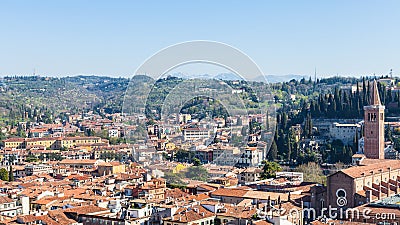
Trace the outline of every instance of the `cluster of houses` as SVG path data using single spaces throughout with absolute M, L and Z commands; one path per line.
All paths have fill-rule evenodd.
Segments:
M 303 182 L 300 178 L 293 184 L 293 174 L 281 174 L 279 179 L 266 180 L 261 183 L 253 183 L 246 185 L 238 186 L 238 180 L 242 176 L 247 180 L 255 180 L 253 175 L 261 172 L 256 170 L 242 169 L 236 171 L 230 167 L 219 167 L 215 165 L 208 165 L 207 169 L 215 178 L 207 182 L 189 181 L 186 189 L 168 188 L 165 180 L 153 174 L 158 170 L 164 170 L 169 167 L 163 161 L 146 168 L 137 163 L 123 164 L 116 162 L 107 162 L 100 160 L 70 160 L 66 159 L 58 162 L 50 162 L 46 164 L 36 164 L 26 165 L 23 173 L 14 169 L 15 177 L 14 181 L 0 183 L 0 224 L 139 224 L 216 224 L 247 224 L 251 222 L 263 224 L 273 224 L 273 221 L 293 221 L 297 224 L 301 224 L 303 219 L 299 216 L 294 217 L 287 212 L 281 213 L 282 209 L 289 208 L 301 209 L 303 204 L 311 204 L 311 196 L 317 193 L 319 185 Z M 229 177 L 236 180 L 230 187 L 228 183 L 217 183 Z M 289 183 L 296 185 L 291 187 Z
M 133 135 L 127 132 L 122 115 L 110 115 L 107 119 L 91 114 L 70 116 L 68 124 L 53 126 L 41 124 L 42 128 L 27 125 L 28 137 L 5 139 L 0 154 L 0 161 L 12 179 L 0 182 L 0 225 L 37 224 L 88 225 L 93 224 L 132 225 L 260 225 L 345 224 L 349 225 L 378 224 L 396 225 L 400 223 L 400 161 L 386 158 L 384 131 L 384 108 L 381 104 L 375 81 L 371 91 L 371 105 L 365 107 L 365 123 L 330 123 L 326 128 L 326 121 L 313 124 L 321 135 L 327 131 L 330 137 L 348 143 L 364 129 L 365 136 L 361 150 L 353 156 L 354 165 L 328 175 L 326 184 L 305 181 L 305 174 L 291 171 L 277 172 L 274 178 L 263 179 L 264 168 L 259 167 L 266 156 L 268 133 L 258 132 L 257 127 L 244 135 L 243 128 L 251 123 L 253 129 L 256 125 L 267 126 L 268 115 L 258 114 L 214 119 L 210 121 L 198 121 L 188 114 L 169 115 L 166 121 L 159 121 L 146 127 L 147 140 L 136 140 L 134 144 L 110 144 L 108 139 L 94 136 L 70 136 L 65 133 L 75 129 L 86 134 L 98 133 L 107 130 L 108 138 Z M 185 150 L 199 159 L 208 175 L 207 179 L 202 181 L 179 176 L 195 165 L 187 162 L 168 161 L 164 159 L 180 149 Z M 170 176 L 180 178 L 184 184 L 176 186 L 165 181 Z M 312 148 L 318 149 L 318 140 L 311 140 L 299 144 Z M 295 138 L 300 140 L 301 126 L 293 126 L 292 130 Z M 235 145 L 232 140 L 234 136 L 246 138 Z M 60 129 L 56 126 L 68 127 L 71 129 Z M 131 119 L 140 120 L 140 116 Z M 62 158 L 55 159 L 55 154 Z
M 147 127 L 149 138 L 150 145 L 146 146 L 168 154 L 174 151 L 181 149 L 192 152 L 202 163 L 210 163 L 223 166 L 228 165 L 242 167 L 257 166 L 261 164 L 262 160 L 266 158 L 267 150 L 267 143 L 265 139 L 266 134 L 258 132 L 249 135 L 243 134 L 243 129 L 248 129 L 248 125 L 253 121 L 265 125 L 268 117 L 264 114 L 258 114 L 242 116 L 233 116 L 225 118 L 214 118 L 212 121 L 192 119 L 191 114 L 179 114 L 175 116 L 172 115 L 167 122 L 157 121 L 158 123 Z M 231 141 L 233 136 L 238 137 L 240 141 L 236 144 Z
M 35 161 L 39 159 L 44 162 L 56 159 L 69 159 L 73 160 L 78 159 L 105 159 L 113 157 L 117 157 L 124 161 L 128 160 L 132 155 L 133 145 L 127 144 L 122 144 L 110 145 L 107 139 L 103 139 L 99 137 L 76 136 L 74 137 L 53 137 L 31 138 L 10 138 L 3 141 L 4 146 L 0 151 L 0 165 L 5 166 L 23 164 L 33 158 Z
M 256 224 L 305 224 L 313 220 L 312 224 L 360 224 L 365 222 L 376 225 L 379 221 L 375 216 L 387 213 L 386 224 L 394 224 L 400 219 L 400 211 L 396 205 L 400 197 L 400 183 L 399 164 L 394 161 L 383 164 L 371 159 L 365 159 L 357 166 L 340 171 L 328 177 L 327 186 L 303 180 L 303 174 L 295 172 L 278 172 L 275 178 L 260 180 L 261 169 L 256 167 L 242 168 L 209 164 L 204 165 L 211 177 L 205 182 L 187 179 L 185 189 L 170 187 L 162 177 L 164 172 L 177 173 L 193 165 L 173 162 L 159 161 L 145 167 L 138 163 L 106 162 L 102 160 L 70 160 L 66 159 L 61 161 L 26 165 L 24 171 L 14 170 L 15 181 L 0 181 L 0 224 L 8 225 L 25 224 L 64 224 L 68 225 L 83 224 L 133 224 L 137 225 L 158 224 L 183 225 L 204 224 L 235 224 L 239 225 Z M 340 208 L 342 203 L 337 200 L 338 188 L 347 194 L 346 208 L 368 210 L 370 221 L 363 218 L 348 220 L 316 220 L 322 217 L 325 207 L 332 206 Z M 375 179 L 379 179 L 379 185 L 375 185 Z

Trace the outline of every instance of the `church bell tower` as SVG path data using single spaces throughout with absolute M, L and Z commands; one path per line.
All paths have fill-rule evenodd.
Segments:
M 384 114 L 385 106 L 381 105 L 377 84 L 376 80 L 374 80 L 371 88 L 370 95 L 371 93 L 370 100 L 370 106 L 364 106 L 364 153 L 366 158 L 375 159 L 384 159 Z

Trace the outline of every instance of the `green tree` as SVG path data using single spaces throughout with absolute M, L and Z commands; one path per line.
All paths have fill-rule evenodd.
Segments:
M 322 184 L 326 184 L 326 176 L 324 176 L 321 168 L 317 163 L 313 162 L 309 162 L 308 164 L 303 164 L 296 168 L 297 173 L 298 172 L 302 172 L 304 177 L 304 181 L 309 182 L 313 182 Z
M 25 161 L 30 163 L 31 162 L 37 162 L 39 160 L 36 156 L 32 155 L 28 155 L 25 160 Z
M 277 145 L 279 156 L 283 156 L 286 152 L 285 139 L 285 135 L 283 129 L 280 129 L 278 133 Z
M 12 154 L 14 155 L 10 155 L 9 158 L 10 165 L 15 164 L 14 161 L 17 159 L 16 155 Z
M 196 166 L 200 166 L 201 165 L 201 161 L 197 158 L 194 158 L 193 161 L 193 165 Z
M 207 181 L 208 177 L 208 173 L 206 169 L 202 166 L 193 166 L 188 168 L 186 173 L 185 174 L 186 177 L 194 180 L 205 181 Z
M 242 126 L 243 124 L 243 122 L 241 118 L 239 117 L 237 120 L 237 126 Z
M 243 136 L 247 136 L 248 134 L 248 126 L 246 125 L 242 127 L 241 131 L 241 135 Z
M 286 129 L 287 127 L 288 120 L 288 116 L 284 111 L 282 114 L 282 125 L 281 123 L 282 129 Z
M 276 160 L 278 156 L 278 149 L 275 141 L 274 139 L 271 145 L 270 150 L 268 154 L 268 159 L 272 161 Z
M 391 141 L 391 142 L 393 141 L 393 137 L 392 132 L 390 125 L 389 126 L 385 128 L 385 138 L 387 141 Z
M 331 163 L 341 162 L 345 162 L 346 161 L 345 157 L 346 153 L 346 150 L 344 144 L 341 140 L 337 139 L 335 140 L 333 140 L 331 144 L 330 159 Z
M 352 162 L 352 158 L 353 154 L 352 149 L 350 146 L 346 146 L 345 149 L 344 155 L 344 159 L 343 162 L 347 164 L 351 164 Z
M 9 181 L 9 174 L 7 170 L 8 169 L 2 168 L 0 170 L 0 179 L 4 181 Z
M 291 159 L 292 149 L 291 136 L 289 135 L 288 134 L 286 138 L 287 154 L 287 160 L 290 161 Z
M 313 127 L 312 122 L 311 115 L 312 114 L 308 113 L 306 118 L 304 130 L 304 135 L 306 138 L 310 138 L 312 134 L 312 125 Z
M 189 161 L 190 157 L 190 152 L 183 149 L 178 149 L 174 155 L 174 159 L 179 162 L 182 162 Z
M 9 178 L 9 181 L 14 181 L 13 171 L 13 167 L 11 166 L 10 166 L 8 178 Z
M 185 185 L 185 183 L 181 180 L 182 178 L 182 174 L 178 173 L 166 172 L 164 176 L 165 180 L 166 178 L 166 183 L 170 185 Z
M 356 132 L 356 133 L 353 140 L 353 144 L 352 149 L 354 154 L 355 153 L 358 151 L 359 139 L 358 132 Z
M 262 179 L 270 178 L 274 178 L 276 176 L 276 172 L 278 172 L 282 171 L 282 169 L 280 165 L 278 163 L 269 161 L 263 161 L 262 163 L 263 165 L 262 171 L 263 169 L 263 171 L 261 175 Z

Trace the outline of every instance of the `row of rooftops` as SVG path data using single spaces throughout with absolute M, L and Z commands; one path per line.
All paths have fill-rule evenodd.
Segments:
M 392 171 L 393 170 L 399 170 L 400 168 L 400 162 L 397 160 L 391 160 L 369 159 L 363 159 L 360 165 L 358 166 L 354 166 L 340 171 L 340 172 L 353 178 L 359 178 L 375 174 L 379 174 Z
M 63 140 L 71 141 L 76 140 L 98 140 L 102 139 L 100 137 L 88 136 L 77 136 L 73 137 L 52 137 L 34 138 L 9 138 L 2 141 L 5 142 L 22 142 L 26 141 L 28 142 L 40 141 L 44 141 Z

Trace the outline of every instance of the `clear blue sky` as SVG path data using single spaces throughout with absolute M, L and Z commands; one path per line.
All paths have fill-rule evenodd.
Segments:
M 44 1 L 6 1 L 0 0 L 0 75 L 25 74 L 32 74 L 35 67 L 38 74 L 49 76 L 59 76 L 83 74 L 122 76 L 130 76 L 144 60 L 160 49 L 179 42 L 193 40 L 212 40 L 227 43 L 240 49 L 253 58 L 266 74 L 313 74 L 316 66 L 319 75 L 357 75 L 386 74 L 392 67 L 395 75 L 400 74 L 400 1 L 337 0 L 333 1 L 182 1 Z

